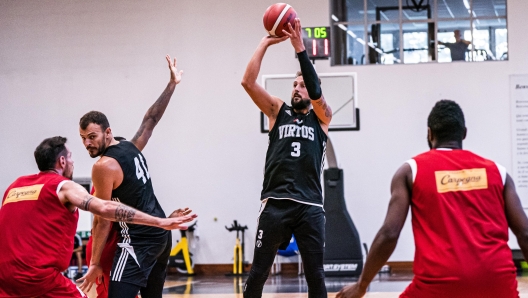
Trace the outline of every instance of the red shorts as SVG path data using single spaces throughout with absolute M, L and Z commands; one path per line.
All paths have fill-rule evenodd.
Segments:
M 70 297 L 83 298 L 87 298 L 87 296 L 69 279 L 60 274 L 60 281 L 57 277 L 56 284 L 52 290 L 46 293 L 40 295 L 37 297 L 44 298 L 62 298 L 62 297 L 66 298 Z
M 14 278 L 7 280 L 1 280 L 8 286 L 0 288 L 0 297 L 29 297 L 52 298 L 86 298 L 87 296 L 69 279 L 62 275 L 62 273 L 52 268 L 45 268 L 47 276 L 40 278 L 41 274 L 35 274 L 37 270 L 33 270 L 32 276 L 23 276 L 19 273 L 15 273 L 11 276 Z
M 96 289 L 98 298 L 108 298 L 108 290 L 110 278 L 110 274 L 117 245 L 119 239 L 117 231 L 111 228 L 104 248 L 100 260 L 100 265 L 103 271 L 102 283 L 97 283 Z M 87 263 L 90 264 L 91 257 L 92 251 L 92 237 L 90 237 L 87 243 L 86 248 L 86 255 Z

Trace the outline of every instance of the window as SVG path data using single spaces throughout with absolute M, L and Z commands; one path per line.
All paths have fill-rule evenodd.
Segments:
M 508 54 L 507 31 L 506 0 L 331 0 L 332 65 L 361 64 L 407 64 L 429 62 L 478 61 L 507 60 Z

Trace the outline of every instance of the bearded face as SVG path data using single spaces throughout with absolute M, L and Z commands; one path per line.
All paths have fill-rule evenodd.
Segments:
M 311 102 L 310 98 L 302 98 L 297 92 L 291 99 L 291 106 L 292 106 L 294 110 L 302 110 L 310 106 Z

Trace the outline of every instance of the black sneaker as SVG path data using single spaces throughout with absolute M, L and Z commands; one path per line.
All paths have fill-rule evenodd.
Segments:
M 75 281 L 80 278 L 83 277 L 83 274 L 78 272 L 74 277 L 73 280 Z

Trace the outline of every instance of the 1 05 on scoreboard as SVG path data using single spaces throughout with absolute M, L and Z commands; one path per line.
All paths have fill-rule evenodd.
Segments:
M 314 60 L 317 59 L 327 59 L 331 56 L 330 45 L 330 27 L 302 27 L 302 36 L 305 48 L 310 59 Z

